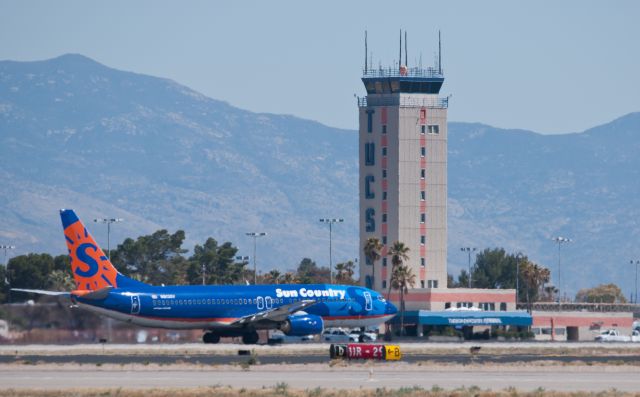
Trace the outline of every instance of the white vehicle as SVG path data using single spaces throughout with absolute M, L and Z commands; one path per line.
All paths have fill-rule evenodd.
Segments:
M 298 343 L 313 342 L 315 339 L 314 335 L 296 336 L 291 336 L 285 335 L 281 330 L 276 330 L 271 333 L 269 338 L 268 343 L 274 344 L 283 343 Z
M 343 343 L 356 342 L 357 339 L 354 340 L 350 334 L 350 333 L 343 329 L 339 328 L 327 328 L 321 335 L 321 341 L 327 342 L 338 343 Z
M 640 342 L 640 331 L 636 330 L 634 330 L 631 336 L 631 341 L 634 342 Z
M 352 329 L 349 334 L 351 339 L 352 339 L 357 342 L 372 342 L 377 340 L 377 333 L 375 332 L 367 331 L 361 332 L 360 329 Z
M 374 332 L 367 332 L 369 331 L 362 332 L 358 329 L 351 330 L 351 331 L 340 328 L 328 328 L 322 333 L 321 337 L 321 341 L 336 343 L 347 343 L 370 342 L 377 340 L 377 334 Z
M 622 335 L 616 330 L 611 329 L 609 330 L 602 331 L 600 335 L 596 336 L 595 340 L 601 342 L 627 342 L 631 341 L 631 337 Z

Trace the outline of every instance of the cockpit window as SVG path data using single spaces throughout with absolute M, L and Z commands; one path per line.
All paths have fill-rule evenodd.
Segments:
M 386 300 L 382 295 L 378 295 L 377 299 L 382 302 L 385 302 Z

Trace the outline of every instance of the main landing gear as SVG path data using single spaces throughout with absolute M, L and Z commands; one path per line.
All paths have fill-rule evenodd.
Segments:
M 216 332 L 208 331 L 204 333 L 202 339 L 205 344 L 214 344 L 219 343 L 221 336 L 230 337 L 234 337 L 241 336 L 243 344 L 256 344 L 259 340 L 259 334 L 254 330 L 247 332 L 243 333 L 237 332 L 227 332 L 222 335 Z
M 220 339 L 220 336 L 211 332 L 208 332 L 204 333 L 202 338 L 204 343 L 207 344 L 214 344 L 219 343 Z
M 242 336 L 242 340 L 244 344 L 255 344 L 259 341 L 259 337 L 258 332 L 254 331 L 252 332 L 243 334 Z

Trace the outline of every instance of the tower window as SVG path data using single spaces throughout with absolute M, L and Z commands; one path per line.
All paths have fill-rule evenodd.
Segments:
M 387 126 L 386 124 L 382 126 L 382 134 L 387 134 Z
M 421 215 L 420 213 L 420 223 L 425 223 L 426 219 L 426 214 L 422 213 Z
M 367 110 L 367 131 L 368 133 L 372 133 L 373 116 L 374 110 Z
M 421 201 L 425 201 L 426 197 L 426 195 L 425 191 L 421 191 L 420 193 L 420 197 Z
M 383 258 L 382 265 L 384 267 L 388 266 L 387 265 L 387 258 L 385 258 L 387 257 Z
M 425 179 L 426 171 L 425 169 L 421 169 L 420 175 L 421 179 Z
M 382 195 L 382 200 L 387 200 L 387 193 L 385 190 Z
M 426 132 L 426 127 L 425 125 L 421 125 L 421 134 L 425 134 Z
M 382 176 L 383 178 L 387 178 L 387 171 L 388 170 L 384 169 L 382 171 Z
M 423 280 L 420 281 L 421 285 L 421 288 L 425 288 L 425 281 Z
M 382 156 L 387 156 L 387 149 L 388 148 L 384 147 L 382 149 Z
M 439 125 L 430 125 L 429 124 L 428 129 L 429 134 L 439 134 Z
M 426 266 L 426 262 L 424 257 L 420 258 L 420 263 L 421 267 L 425 267 Z
M 387 282 L 388 281 L 384 280 L 382 282 L 382 289 L 385 289 L 387 286 Z
M 383 236 L 382 239 L 382 244 L 385 245 L 387 244 L 387 236 Z
M 423 245 L 425 244 L 426 237 L 424 236 L 420 236 L 420 244 Z
M 388 214 L 384 213 L 382 215 L 382 222 L 385 223 L 387 222 L 387 215 Z
M 425 147 L 421 147 L 421 157 L 425 157 L 426 153 L 426 149 Z

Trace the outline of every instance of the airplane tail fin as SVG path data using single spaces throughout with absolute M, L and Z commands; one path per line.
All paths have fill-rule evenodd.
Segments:
M 147 285 L 137 281 L 126 277 L 117 271 L 110 261 L 79 219 L 73 210 L 67 209 L 61 209 L 60 213 L 63 229 L 71 261 L 72 273 L 76 284 L 77 290 L 92 291 L 108 288 L 119 288 L 135 286 L 145 286 Z

